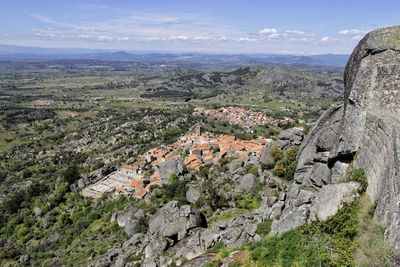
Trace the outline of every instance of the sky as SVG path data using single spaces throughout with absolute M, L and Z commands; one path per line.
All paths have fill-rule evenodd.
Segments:
M 277 1 L 261 0 L 134 0 L 11 0 L 0 0 L 0 44 L 42 47 L 69 47 L 120 50 L 131 52 L 182 52 L 240 54 L 257 53 L 280 54 L 297 54 L 301 55 L 334 53 L 339 54 L 349 54 L 359 40 L 370 30 L 400 24 L 400 1 L 392 0 L 373 1 L 369 0 L 281 0 Z

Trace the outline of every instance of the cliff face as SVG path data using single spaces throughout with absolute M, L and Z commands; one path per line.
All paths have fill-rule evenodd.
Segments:
M 330 184 L 337 184 L 350 168 L 363 168 L 368 180 L 367 194 L 378 201 L 375 219 L 385 225 L 387 240 L 397 248 L 400 248 L 400 233 L 399 229 L 400 219 L 399 165 L 400 153 L 397 148 L 400 142 L 400 26 L 375 30 L 366 35 L 355 48 L 346 67 L 344 78 L 345 84 L 344 101 L 343 106 L 326 111 L 315 124 L 303 143 L 298 158 L 298 166 L 292 188 L 301 188 L 314 194 L 314 201 L 301 205 L 300 209 L 305 209 L 301 216 L 300 221 L 312 220 L 318 217 L 319 211 L 315 209 L 315 202 L 322 198 Z M 290 205 L 290 199 L 299 196 L 288 194 L 285 210 L 287 215 L 294 216 L 297 209 Z M 285 222 L 285 216 L 273 224 L 273 231 L 277 233 L 281 232 L 280 225 Z

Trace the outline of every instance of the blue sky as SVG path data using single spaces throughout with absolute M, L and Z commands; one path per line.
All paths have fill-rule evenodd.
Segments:
M 197 1 L 185 0 L 116 0 L 112 1 L 88 0 L 1 0 L 0 5 L 0 43 L 29 46 L 52 47 L 74 47 L 137 51 L 193 52 L 208 53 L 270 53 L 295 54 L 350 53 L 355 45 L 365 33 L 376 28 L 400 24 L 400 1 L 342 0 L 283 0 L 277 1 L 243 0 L 201 0 Z

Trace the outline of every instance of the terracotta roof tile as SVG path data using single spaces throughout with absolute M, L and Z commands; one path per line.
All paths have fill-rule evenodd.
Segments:
M 132 180 L 130 184 L 131 186 L 136 188 L 144 186 L 143 185 L 143 180 Z
M 139 189 L 134 192 L 134 196 L 141 199 L 142 198 L 148 193 L 145 189 Z

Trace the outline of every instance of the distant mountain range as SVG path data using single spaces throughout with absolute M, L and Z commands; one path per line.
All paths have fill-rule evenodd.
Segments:
M 344 67 L 350 55 L 331 54 L 299 56 L 299 55 L 259 54 L 238 54 L 234 55 L 228 54 L 208 54 L 186 53 L 167 53 L 135 52 L 118 51 L 72 48 L 45 48 L 5 45 L 0 45 L 0 61 L 49 60 L 59 60 L 63 59 L 76 60 L 92 60 L 115 61 L 167 62 L 172 61 L 197 62 L 218 62 L 226 64 L 232 63 L 257 64 L 296 64 L 316 66 L 320 65 L 325 66 Z

